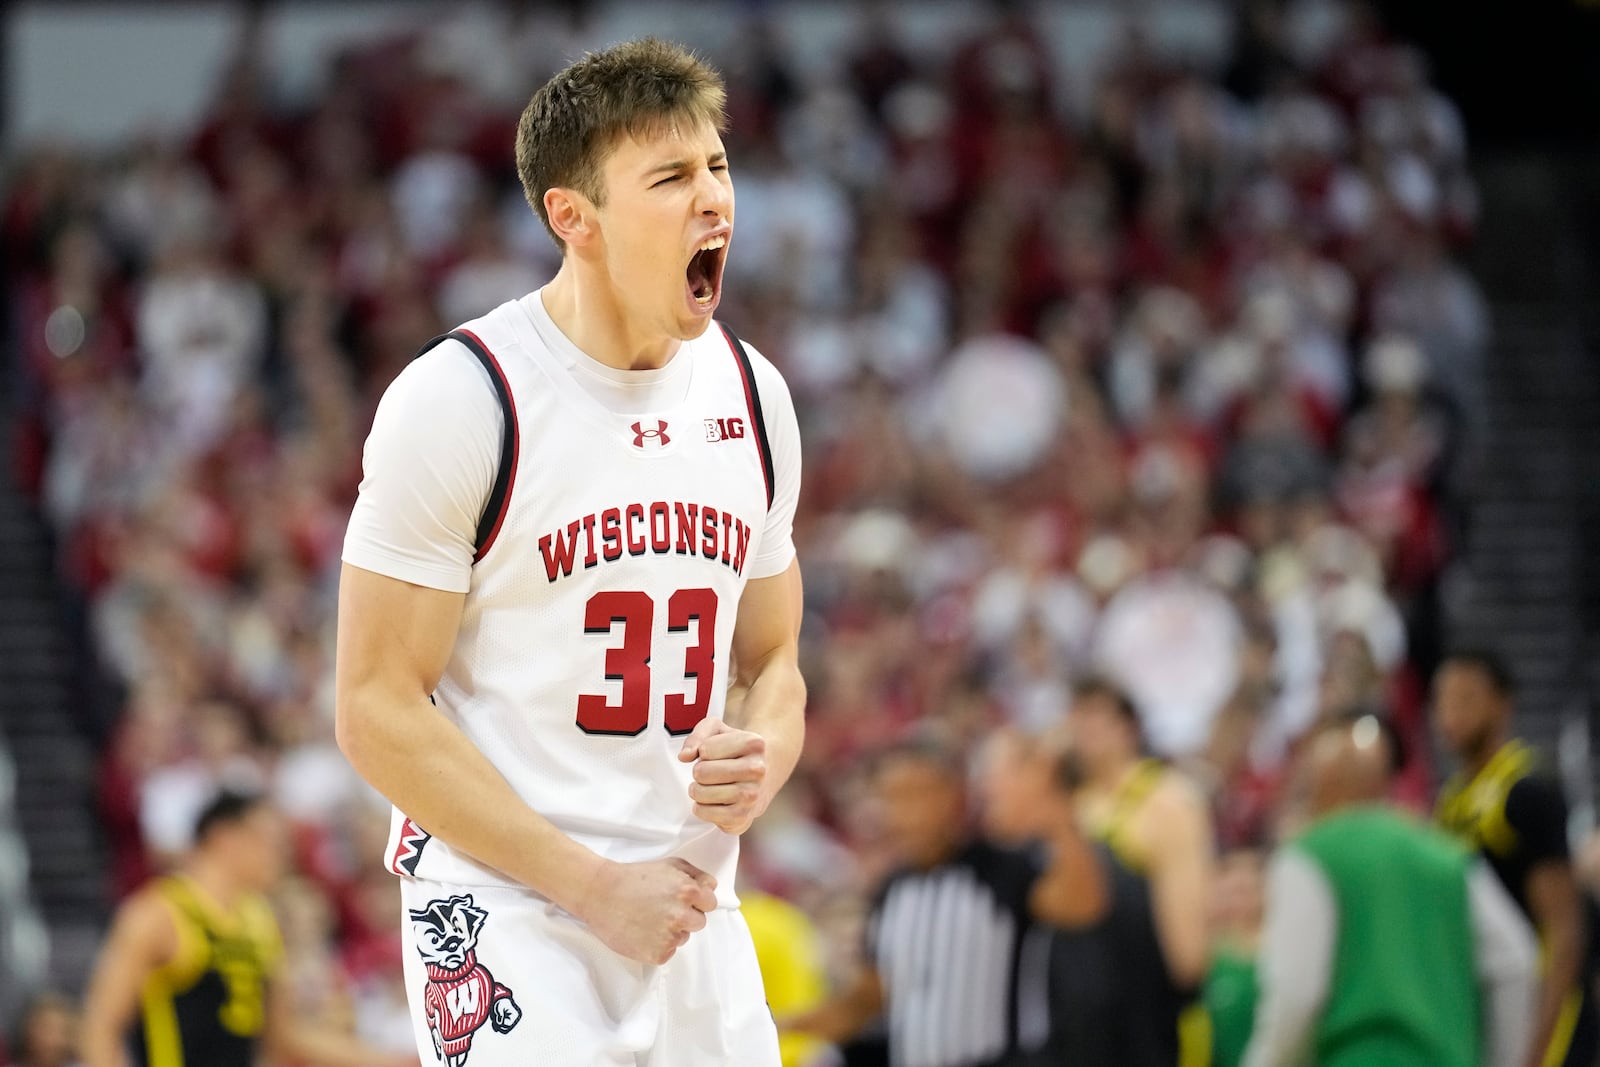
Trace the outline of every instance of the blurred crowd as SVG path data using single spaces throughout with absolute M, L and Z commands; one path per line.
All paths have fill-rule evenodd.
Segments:
M 750 840 L 746 878 L 800 906 L 822 930 L 835 977 L 851 969 L 864 903 L 892 860 L 867 797 L 864 756 L 917 728 L 969 749 L 1001 725 L 1032 735 L 1056 726 L 1085 674 L 1108 675 L 1129 691 L 1152 749 L 1190 772 L 1210 804 L 1223 852 L 1270 843 L 1290 755 L 1312 722 L 1358 709 L 1382 709 L 1410 744 L 1399 795 L 1420 808 L 1432 794 L 1422 684 L 1439 651 L 1438 586 L 1460 540 L 1488 326 L 1484 297 L 1456 260 L 1476 221 L 1460 114 L 1430 85 L 1424 56 L 1392 38 L 1363 3 L 1240 3 L 1231 57 L 1222 69 L 1198 69 L 1130 21 L 1089 79 L 1062 69 L 1044 29 L 1022 5 L 997 4 L 967 37 L 928 53 L 897 34 L 891 7 L 869 5 L 832 70 L 801 69 L 757 13 L 725 56 L 738 222 L 722 316 L 785 371 L 802 424 L 807 476 L 795 534 L 805 572 L 809 734 L 801 770 Z M 547 279 L 558 255 L 521 197 L 512 160 L 514 121 L 528 93 L 591 36 L 582 6 L 527 6 L 469 54 L 444 30 L 373 38 L 334 54 L 310 103 L 284 107 L 248 32 L 197 129 L 94 154 L 35 144 L 11 163 L 0 222 L 24 412 L 13 460 L 57 532 L 61 578 L 86 607 L 94 648 L 122 698 L 103 753 L 101 806 L 120 896 L 184 848 L 192 817 L 219 783 L 267 788 L 296 823 L 299 873 L 281 894 L 284 930 L 309 1010 L 341 1013 L 374 1038 L 407 1041 L 393 878 L 378 865 L 388 815 L 339 756 L 331 730 L 332 607 L 344 524 L 360 474 L 360 445 L 381 391 L 425 340 Z

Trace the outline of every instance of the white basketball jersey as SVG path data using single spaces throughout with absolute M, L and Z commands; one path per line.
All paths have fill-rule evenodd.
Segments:
M 574 378 L 559 356 L 571 344 L 542 312 L 537 292 L 462 326 L 491 354 L 513 403 L 514 462 L 509 494 L 472 572 L 457 642 L 433 700 L 498 769 L 530 807 L 601 856 L 625 862 L 680 856 L 717 877 L 724 904 L 731 904 L 739 839 L 693 817 L 688 792 L 694 766 L 677 760 L 683 738 L 703 716 L 723 716 L 735 615 L 750 564 L 761 547 L 773 491 L 757 428 L 763 407 L 749 369 L 716 325 L 673 357 L 692 360 L 683 402 L 664 410 L 624 415 L 608 409 Z M 387 850 L 395 873 L 460 884 L 512 884 L 395 811 Z M 459 350 L 463 375 L 476 373 L 473 355 Z

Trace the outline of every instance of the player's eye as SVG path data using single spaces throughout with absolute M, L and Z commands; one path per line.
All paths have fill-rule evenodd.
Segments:
M 672 175 L 653 183 L 652 188 L 658 187 L 681 180 L 681 175 Z
M 725 163 L 720 163 L 712 166 L 709 168 L 714 172 L 724 172 L 728 170 L 728 165 Z

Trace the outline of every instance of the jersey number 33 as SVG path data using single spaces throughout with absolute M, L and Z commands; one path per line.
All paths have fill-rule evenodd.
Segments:
M 634 736 L 647 729 L 652 691 L 652 638 L 658 602 L 645 592 L 608 590 L 594 593 L 585 604 L 584 633 L 613 638 L 605 656 L 605 679 L 621 683 L 619 701 L 613 704 L 605 693 L 582 693 L 577 700 L 576 725 L 589 734 Z M 671 691 L 664 696 L 664 726 L 670 735 L 687 734 L 708 714 L 713 684 L 718 597 L 715 589 L 699 587 L 676 590 L 664 603 L 669 633 L 687 633 L 694 628 L 693 643 L 686 650 L 682 678 L 694 681 L 693 696 Z

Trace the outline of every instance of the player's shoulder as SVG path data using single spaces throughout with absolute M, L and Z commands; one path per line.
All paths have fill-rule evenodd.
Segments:
M 488 415 L 492 412 L 498 418 L 499 405 L 489 372 L 464 341 L 447 335 L 424 348 L 410 360 L 385 390 L 384 403 L 390 407 L 401 406 L 430 421 L 449 418 L 457 414 Z M 487 341 L 484 346 L 493 352 Z
M 1514 824 L 1527 819 L 1566 819 L 1566 802 L 1564 792 L 1558 780 L 1551 774 L 1541 769 L 1537 769 L 1515 780 L 1507 790 L 1504 803 L 1505 817 Z
M 1184 833 L 1205 827 L 1209 820 L 1209 805 L 1201 788 L 1185 771 L 1171 767 L 1163 767 L 1148 796 L 1135 817 L 1142 836 L 1153 843 L 1167 840 L 1171 833 Z
M 122 942 L 139 946 L 149 956 L 167 957 L 176 949 L 179 924 L 186 919 L 171 878 L 161 877 L 147 883 L 127 897 L 117 910 L 114 922 L 117 937 Z
M 505 301 L 481 315 L 458 325 L 450 334 L 466 334 L 478 341 L 494 355 L 498 355 L 501 350 L 521 346 L 529 341 L 530 333 L 526 328 L 530 316 L 523 303 L 530 298 L 525 296 Z
M 1163 767 L 1150 799 L 1159 805 L 1167 805 L 1194 810 L 1203 811 L 1207 809 L 1207 798 L 1199 783 L 1185 770 L 1171 765 Z
M 160 876 L 149 881 L 126 897 L 118 909 L 120 918 L 136 925 L 150 922 L 170 915 L 179 908 L 179 893 L 176 885 L 170 877 Z
M 257 894 L 250 894 L 240 900 L 238 910 L 241 920 L 252 933 L 276 936 L 279 928 L 275 912 L 270 901 L 264 896 Z

